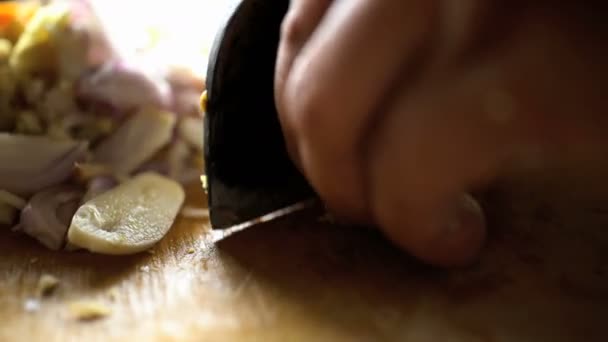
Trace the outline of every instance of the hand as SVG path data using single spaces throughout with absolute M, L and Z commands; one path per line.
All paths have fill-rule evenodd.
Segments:
M 594 14 L 589 3 L 563 5 L 551 2 L 384 0 L 293 0 L 283 25 L 276 72 L 276 100 L 290 155 L 334 214 L 348 220 L 377 225 L 397 244 L 424 261 L 443 266 L 462 265 L 475 257 L 485 239 L 485 224 L 481 207 L 468 193 L 515 167 L 542 165 L 565 148 L 601 141 L 607 107 L 603 98 L 608 78 L 604 24 Z

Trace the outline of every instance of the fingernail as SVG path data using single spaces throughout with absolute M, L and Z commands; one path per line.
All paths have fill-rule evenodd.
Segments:
M 461 197 L 454 206 L 451 214 L 440 234 L 434 242 L 437 249 L 441 251 L 437 257 L 439 262 L 447 266 L 453 266 L 466 264 L 474 259 L 478 252 L 485 238 L 485 221 L 482 209 L 476 200 L 468 194 Z

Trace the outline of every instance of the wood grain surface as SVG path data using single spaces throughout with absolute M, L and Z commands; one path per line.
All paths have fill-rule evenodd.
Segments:
M 28 238 L 6 231 L 0 232 L 0 341 L 448 341 L 607 341 L 608 303 L 608 209 L 605 190 L 602 171 L 575 177 L 577 181 L 556 183 L 543 176 L 516 182 L 506 182 L 487 195 L 485 201 L 491 226 L 490 240 L 479 263 L 468 269 L 447 271 L 424 266 L 395 249 L 373 230 L 332 225 L 307 212 L 255 227 L 227 236 L 220 232 L 211 232 L 206 221 L 180 219 L 166 238 L 150 253 L 126 257 L 111 257 L 81 252 L 72 253 L 47 251 Z M 99 300 L 113 310 L 109 316 L 95 321 L 81 322 L 72 318 L 67 306 L 72 300 Z M 41 300 L 39 311 L 24 310 L 25 302 L 36 295 L 35 289 L 41 274 L 52 274 L 62 281 L 54 294 Z M 201 204 L 204 195 L 194 185 L 189 194 L 189 202 Z

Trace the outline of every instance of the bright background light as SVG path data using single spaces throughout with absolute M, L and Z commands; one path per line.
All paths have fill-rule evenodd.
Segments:
M 96 12 L 114 43 L 121 53 L 126 56 L 136 56 L 145 53 L 148 58 L 152 58 L 164 64 L 170 64 L 190 68 L 195 74 L 203 76 L 206 72 L 208 54 L 216 34 L 222 22 L 229 14 L 231 10 L 239 1 L 235 0 L 168 0 L 164 1 L 156 0 L 91 0 Z

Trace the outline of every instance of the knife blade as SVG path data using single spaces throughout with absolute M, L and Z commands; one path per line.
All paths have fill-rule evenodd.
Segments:
M 243 0 L 235 6 L 216 36 L 210 55 L 207 74 L 207 97 L 204 133 L 205 148 L 204 152 L 210 220 L 213 229 L 224 229 L 250 221 L 295 204 L 316 198 L 314 191 L 288 157 L 274 99 L 274 70 L 280 35 L 280 27 L 289 5 L 289 0 Z

